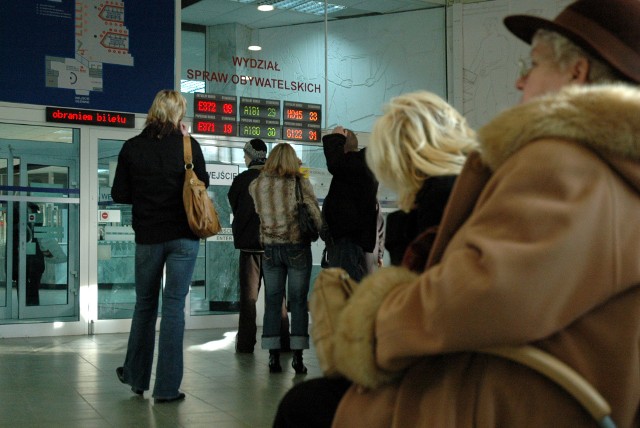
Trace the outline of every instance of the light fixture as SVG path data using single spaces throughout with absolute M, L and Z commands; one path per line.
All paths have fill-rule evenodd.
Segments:
M 257 7 L 258 10 L 261 11 L 265 12 L 272 11 L 274 10 L 274 6 L 269 4 L 262 4 Z
M 252 45 L 248 47 L 248 50 L 255 51 L 260 51 L 262 49 L 261 46 L 256 45 Z

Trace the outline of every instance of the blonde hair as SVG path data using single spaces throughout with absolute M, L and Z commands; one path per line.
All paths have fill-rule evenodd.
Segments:
M 180 92 L 173 90 L 162 90 L 157 93 L 148 113 L 145 126 L 150 126 L 155 130 L 154 134 L 161 136 L 169 133 L 175 129 L 179 129 L 181 121 L 185 115 L 187 107 L 185 98 Z
M 367 164 L 380 182 L 398 194 L 398 206 L 407 213 L 414 207 L 416 195 L 428 177 L 459 174 L 466 160 L 467 154 L 476 148 L 475 132 L 467 125 L 465 118 L 446 102 L 435 94 L 425 91 L 418 91 L 393 98 L 385 107 L 383 115 L 376 121 L 366 153 Z
M 271 151 L 262 170 L 262 172 L 284 177 L 294 177 L 300 175 L 299 169 L 300 165 L 299 159 L 295 151 L 291 145 L 287 143 L 278 143 Z
M 586 58 L 590 66 L 589 68 L 588 81 L 592 83 L 608 83 L 624 81 L 630 82 L 607 63 L 592 55 L 576 44 L 564 36 L 556 32 L 539 28 L 533 36 L 531 46 L 534 47 L 540 43 L 546 43 L 551 49 L 553 57 L 551 59 L 560 71 L 564 71 L 576 60 L 581 57 Z

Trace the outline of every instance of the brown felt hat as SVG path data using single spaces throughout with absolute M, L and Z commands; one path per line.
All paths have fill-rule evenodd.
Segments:
M 619 72 L 636 83 L 640 83 L 640 0 L 578 0 L 567 7 L 552 21 L 538 17 L 526 15 L 513 15 L 505 18 L 504 23 L 510 32 L 529 44 L 538 28 L 554 31 L 566 37 L 587 51 L 601 58 Z

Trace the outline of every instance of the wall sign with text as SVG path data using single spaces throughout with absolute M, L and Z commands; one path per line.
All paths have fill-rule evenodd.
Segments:
M 112 127 L 125 128 L 135 128 L 135 114 L 116 112 L 92 110 L 85 110 L 55 107 L 46 107 L 46 122 L 51 122 L 82 125 L 88 125 Z

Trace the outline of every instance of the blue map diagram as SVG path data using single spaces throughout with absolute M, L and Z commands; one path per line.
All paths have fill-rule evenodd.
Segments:
M 45 65 L 46 69 L 45 82 L 46 86 L 52 88 L 74 89 L 77 95 L 89 95 L 91 91 L 103 92 L 103 64 L 107 63 L 125 66 L 134 66 L 134 59 L 129 50 L 129 32 L 124 22 L 125 6 L 124 2 L 118 1 L 88 0 L 76 0 L 75 5 L 75 58 L 65 58 L 54 56 L 46 56 Z

